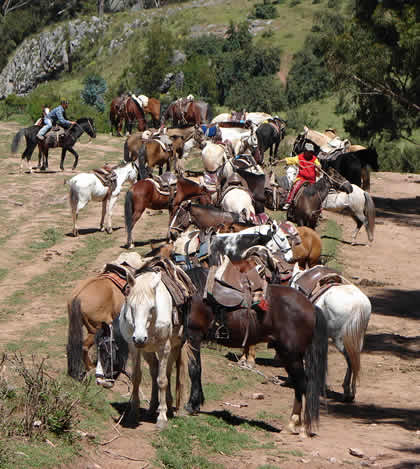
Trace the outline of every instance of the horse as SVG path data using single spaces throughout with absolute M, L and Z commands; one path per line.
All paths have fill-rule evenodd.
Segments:
M 69 325 L 68 330 L 67 353 L 68 375 L 80 381 L 93 366 L 92 362 L 89 356 L 89 350 L 95 340 L 95 335 L 103 323 L 110 324 L 119 314 L 125 299 L 126 288 L 124 282 L 115 281 L 112 276 L 102 273 L 79 282 L 68 299 L 67 306 Z M 128 278 L 144 263 L 138 253 L 123 253 L 113 263 L 124 267 Z M 87 331 L 87 336 L 83 340 L 83 325 Z
M 241 347 L 245 344 L 252 345 L 263 342 L 269 343 L 282 358 L 285 368 L 292 378 L 295 394 L 292 414 L 288 426 L 289 431 L 295 434 L 299 433 L 301 423 L 302 397 L 305 396 L 304 419 L 301 431 L 310 436 L 319 419 L 320 395 L 324 392 L 327 364 L 327 326 L 321 311 L 310 302 L 304 295 L 289 287 L 268 284 L 266 296 L 267 307 L 257 313 L 253 320 L 249 318 L 250 312 L 245 308 L 234 307 L 220 311 L 220 306 L 208 297 L 203 299 L 206 274 L 202 268 L 195 268 L 188 272 L 199 291 L 192 299 L 185 327 L 185 333 L 190 352 L 189 371 L 191 382 L 190 398 L 185 409 L 190 413 L 197 413 L 204 400 L 204 396 L 201 383 L 201 366 L 200 347 L 204 340 L 211 340 L 228 347 Z M 228 334 L 218 337 L 214 325 L 222 320 Z
M 121 133 L 123 122 L 123 112 L 124 102 L 126 98 L 127 100 L 128 95 L 123 95 L 114 98 L 111 102 L 110 107 L 110 112 L 109 116 L 111 127 L 111 135 L 115 134 L 114 133 L 114 127 L 116 130 L 117 136 L 122 137 Z
M 170 378 L 173 365 L 180 355 L 182 343 L 182 321 L 175 324 L 173 318 L 174 303 L 171 294 L 163 281 L 159 272 L 145 270 L 140 272 L 136 279 L 129 278 L 130 292 L 122 308 L 119 321 L 122 335 L 128 344 L 134 357 L 133 374 L 132 378 L 133 386 L 132 394 L 130 399 L 131 415 L 136 417 L 139 406 L 139 388 L 141 381 L 141 356 L 143 356 L 149 364 L 152 377 L 152 396 L 149 410 L 150 414 L 158 411 L 157 425 L 158 429 L 164 429 L 167 425 L 167 411 L 172 409 L 172 397 L 170 389 Z
M 354 401 L 356 393 L 356 385 L 360 370 L 360 356 L 363 346 L 364 338 L 371 314 L 371 304 L 369 298 L 357 287 L 349 282 L 345 284 L 335 284 L 319 296 L 314 303 L 322 312 L 327 322 L 329 336 L 338 350 L 344 355 L 347 365 L 347 370 L 343 384 L 344 394 L 344 401 L 349 402 Z M 298 289 L 297 281 L 305 272 L 296 267 L 290 285 L 292 287 Z M 316 268 L 319 269 L 326 269 L 323 265 Z
M 221 201 L 220 206 L 222 210 L 235 213 L 244 217 L 244 221 L 252 221 L 256 219 L 256 212 L 253 201 L 251 193 L 247 190 L 243 188 L 239 187 L 234 187 L 227 192 L 226 192 Z
M 277 117 L 274 117 L 269 121 L 261 123 L 257 129 L 256 134 L 258 142 L 258 146 L 262 161 L 264 160 L 264 154 L 267 149 L 269 149 L 269 163 L 273 164 L 275 158 L 277 158 L 278 152 L 278 148 L 281 141 L 285 138 L 286 121 L 283 120 Z
M 162 115 L 161 120 L 161 127 L 163 127 L 168 119 L 171 119 L 174 127 L 181 127 L 185 126 L 205 123 L 211 121 L 212 113 L 211 106 L 207 103 L 203 101 L 191 101 L 184 104 L 177 101 L 175 101 L 170 104 Z
M 170 193 L 163 193 L 159 190 L 156 182 L 149 178 L 138 181 L 132 187 L 126 194 L 124 210 L 127 235 L 127 248 L 129 249 L 135 246 L 132 237 L 132 233 L 134 226 L 141 217 L 145 209 L 161 210 L 166 208 L 170 208 L 170 215 L 175 212 L 180 204 L 185 200 L 197 197 L 201 204 L 211 204 L 211 198 L 207 188 L 191 180 L 179 176 L 176 185 L 176 193 L 172 201 Z
M 340 154 L 336 159 L 328 160 L 320 160 L 324 169 L 331 167 L 335 169 L 348 180 L 351 184 L 355 184 L 366 191 L 370 191 L 370 178 L 369 167 L 375 171 L 379 171 L 378 156 L 375 148 L 369 148 L 353 152 L 348 152 Z
M 217 228 L 221 226 L 230 226 L 234 223 L 239 223 L 243 222 L 244 228 L 248 228 L 254 225 L 253 223 L 243 221 L 242 217 L 236 213 L 224 211 L 212 206 L 208 206 L 197 204 L 192 204 L 190 200 L 181 204 L 170 221 L 168 231 L 168 239 L 174 240 L 192 224 L 196 226 L 199 230 L 206 231 L 207 229 L 212 227 Z
M 16 153 L 20 141 L 23 135 L 26 141 L 26 148 L 22 154 L 21 171 L 23 167 L 23 160 L 26 159 L 27 167 L 30 173 L 32 173 L 32 169 L 29 164 L 34 150 L 37 145 L 39 149 L 39 157 L 38 166 L 43 170 L 48 169 L 48 148 L 62 147 L 60 166 L 60 170 L 64 170 L 64 161 L 67 151 L 70 151 L 75 157 L 72 170 L 76 169 L 78 162 L 79 154 L 72 148 L 85 131 L 91 138 L 96 138 L 96 129 L 92 118 L 79 118 L 76 123 L 67 129 L 61 137 L 57 139 L 49 132 L 43 141 L 39 141 L 37 137 L 40 127 L 35 125 L 27 128 L 23 128 L 18 131 L 14 137 L 12 142 L 11 149 L 12 153 Z
M 256 125 L 258 125 L 267 120 L 272 118 L 273 117 L 269 114 L 261 112 L 249 112 L 245 113 L 245 119 L 250 121 Z M 222 113 L 215 117 L 211 122 L 211 124 L 213 124 L 221 122 L 228 122 L 232 120 L 232 114 L 230 113 Z
M 155 98 L 151 97 L 149 97 L 146 106 L 143 106 L 143 109 L 144 113 L 147 113 L 151 115 L 152 119 L 152 125 L 157 128 L 159 126 L 161 109 L 161 104 L 159 100 Z
M 345 215 L 350 215 L 356 223 L 356 227 L 352 235 L 352 244 L 356 244 L 356 238 L 363 225 L 365 227 L 369 243 L 373 242 L 374 237 L 375 219 L 375 205 L 372 198 L 369 193 L 361 189 L 358 185 L 352 184 L 353 191 L 349 194 L 342 192 L 329 193 L 323 202 L 322 207 L 324 210 L 341 213 Z
M 107 185 L 94 173 L 80 173 L 65 182 L 70 186 L 69 198 L 72 215 L 73 224 L 73 228 L 72 232 L 74 237 L 78 236 L 77 220 L 79 211 L 85 207 L 87 203 L 91 200 L 102 202 L 102 213 L 100 223 L 100 231 L 106 230 L 108 234 L 112 233 L 112 211 L 115 204 L 121 191 L 123 184 L 127 181 L 134 184 L 139 177 L 138 164 L 132 162 L 126 163 L 124 162 L 110 169 L 110 174 L 114 176 L 114 181 Z
M 264 246 L 273 254 L 279 254 L 284 258 L 286 262 L 290 262 L 293 257 L 293 253 L 286 235 L 275 221 L 271 224 L 259 225 L 247 228 L 237 233 L 217 233 L 211 237 L 209 245 L 209 265 L 219 265 L 222 257 L 226 255 L 232 260 L 239 260 L 245 250 L 253 246 L 258 245 Z
M 352 185 L 339 173 L 333 168 L 329 168 L 320 179 L 314 183 L 304 187 L 302 191 L 297 195 L 287 211 L 287 220 L 295 222 L 298 226 L 308 226 L 313 229 L 315 229 L 321 210 L 322 204 L 328 193 L 331 188 L 348 193 L 351 193 L 353 189 Z
M 126 124 L 126 129 L 129 134 L 131 134 L 134 126 L 135 121 L 137 121 L 137 127 L 140 132 L 146 130 L 147 126 L 144 109 L 131 97 L 126 98 L 121 110 L 121 118 Z

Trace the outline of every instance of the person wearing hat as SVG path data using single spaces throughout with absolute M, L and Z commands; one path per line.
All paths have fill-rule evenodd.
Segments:
M 287 157 L 281 160 L 279 160 L 287 165 L 297 165 L 299 169 L 298 173 L 284 205 L 282 209 L 286 210 L 289 208 L 292 201 L 301 186 L 306 182 L 308 182 L 312 184 L 316 182 L 316 178 L 319 172 L 321 165 L 318 159 L 314 153 L 314 146 L 307 142 L 304 147 L 304 152 L 294 157 Z
M 74 121 L 68 121 L 65 116 L 65 111 L 68 106 L 68 99 L 61 99 L 61 104 L 49 112 L 44 118 L 44 126 L 40 130 L 37 135 L 38 140 L 43 140 L 46 133 L 55 125 L 59 125 L 65 128 L 67 128 L 77 123 Z

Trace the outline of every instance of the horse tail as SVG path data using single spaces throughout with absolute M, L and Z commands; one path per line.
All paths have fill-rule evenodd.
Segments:
M 304 359 L 306 365 L 305 370 L 307 382 L 305 395 L 306 401 L 304 416 L 304 423 L 309 432 L 312 432 L 313 425 L 317 425 L 319 421 L 320 400 L 320 396 L 324 393 L 326 384 L 327 365 L 328 337 L 327 321 L 319 307 L 315 306 L 316 320 L 314 333 L 312 341 L 308 349 L 306 350 Z
M 12 153 L 16 153 L 18 148 L 19 143 L 23 135 L 24 137 L 26 128 L 23 128 L 19 130 L 14 137 L 11 146 L 11 151 Z
M 67 359 L 68 375 L 77 380 L 81 380 L 85 373 L 83 362 L 83 334 L 82 325 L 83 325 L 80 299 L 75 296 L 68 304 L 69 329 L 68 330 L 67 355 Z
M 134 207 L 133 200 L 133 192 L 129 190 L 126 194 L 124 206 L 125 221 L 126 229 L 127 233 L 130 234 L 133 228 L 133 211 Z
M 354 390 L 358 380 L 361 367 L 360 357 L 360 353 L 363 347 L 364 338 L 371 314 L 371 305 L 369 299 L 365 297 L 358 309 L 358 314 L 352 314 L 349 321 L 344 325 L 343 332 L 343 344 L 351 365 L 352 373 L 352 380 L 351 385 Z
M 364 194 L 365 198 L 365 202 L 364 213 L 367 218 L 367 224 L 366 228 L 368 236 L 369 241 L 372 242 L 374 238 L 375 218 L 376 213 L 376 209 L 372 198 L 369 193 L 365 191 Z

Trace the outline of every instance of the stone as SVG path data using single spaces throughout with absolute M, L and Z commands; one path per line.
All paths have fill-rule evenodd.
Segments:
M 349 453 L 354 456 L 356 457 L 363 458 L 364 456 L 364 455 L 363 451 L 357 448 L 349 448 Z
M 264 394 L 262 393 L 253 393 L 252 395 L 252 399 L 256 400 L 260 400 L 264 399 Z

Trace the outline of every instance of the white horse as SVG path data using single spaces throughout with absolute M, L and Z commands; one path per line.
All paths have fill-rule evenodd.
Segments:
M 255 209 L 253 203 L 252 198 L 249 192 L 241 187 L 236 188 L 236 187 L 227 192 L 223 198 L 220 205 L 222 210 L 235 213 L 242 215 L 245 221 L 252 221 L 254 216 L 255 220 Z
M 261 112 L 251 112 L 245 114 L 245 119 L 250 121 L 257 125 L 270 118 L 272 118 L 273 117 L 269 114 Z M 231 121 L 231 113 L 222 113 L 215 117 L 211 122 L 211 124 L 222 122 L 226 122 Z
M 139 391 L 142 376 L 141 369 L 141 356 L 143 355 L 149 365 L 152 378 L 152 394 L 149 411 L 151 413 L 158 411 L 157 425 L 160 430 L 167 426 L 167 412 L 172 410 L 172 396 L 170 386 L 170 378 L 173 365 L 180 356 L 182 342 L 181 325 L 175 326 L 172 319 L 173 303 L 172 296 L 162 281 L 160 273 L 146 272 L 137 277 L 135 282 L 129 282 L 131 289 L 120 314 L 120 328 L 122 335 L 129 345 L 130 353 L 133 358 L 133 373 L 132 377 L 133 387 L 131 398 L 131 414 L 136 418 L 140 404 Z M 177 399 L 177 406 L 180 401 L 180 395 L 184 395 L 184 389 L 181 384 Z M 178 373 L 185 375 L 185 369 L 180 369 Z M 187 362 L 181 359 L 181 364 Z
M 225 145 L 212 143 L 208 141 L 202 151 L 202 160 L 204 169 L 208 172 L 213 173 L 228 160 L 228 158 Z
M 93 173 L 80 173 L 66 182 L 70 187 L 70 192 L 69 197 L 72 214 L 73 224 L 73 236 L 78 236 L 77 220 L 79 211 L 91 200 L 102 202 L 102 212 L 100 224 L 100 230 L 104 231 L 106 225 L 106 231 L 112 234 L 112 209 L 121 191 L 123 184 L 128 180 L 131 184 L 135 183 L 138 177 L 138 169 L 136 161 L 114 167 L 113 170 L 116 176 L 116 187 L 110 194 L 109 187 L 104 185 L 98 177 Z
M 344 355 L 347 365 L 347 370 L 343 384 L 344 394 L 344 399 L 350 402 L 354 400 L 356 393 L 356 384 L 360 370 L 360 353 L 363 347 L 364 338 L 371 314 L 371 304 L 369 299 L 359 288 L 352 284 L 345 284 L 332 286 L 315 301 L 315 305 L 321 309 L 327 321 L 329 336 L 338 350 Z M 296 280 L 302 276 L 305 271 L 300 271 L 299 267 L 296 263 L 294 270 L 290 286 L 297 289 Z
M 241 147 L 243 147 L 245 140 L 248 140 L 250 146 L 254 146 L 258 145 L 257 138 L 255 134 L 256 127 L 253 125 L 250 129 L 242 128 L 228 128 L 220 127 L 220 129 L 223 141 L 228 140 L 232 143 L 235 155 L 239 154 Z
M 322 205 L 323 210 L 341 213 L 345 215 L 350 215 L 356 223 L 356 227 L 352 235 L 352 244 L 354 245 L 356 241 L 356 238 L 363 225 L 365 228 L 367 233 L 369 244 L 373 241 L 374 237 L 375 215 L 375 206 L 372 198 L 369 193 L 363 190 L 356 185 L 352 184 L 353 192 L 349 194 L 342 192 L 330 192 L 327 196 Z

